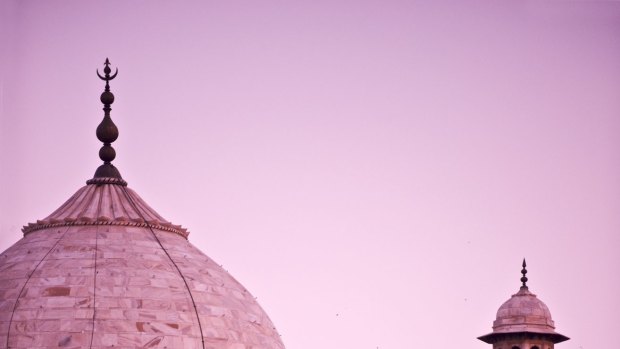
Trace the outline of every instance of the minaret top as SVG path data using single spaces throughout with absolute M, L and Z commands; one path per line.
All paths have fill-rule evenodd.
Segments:
M 525 259 L 523 259 L 521 272 L 522 276 L 520 280 L 522 284 L 518 292 L 500 306 L 497 312 L 495 321 L 493 323 L 493 332 L 477 338 L 489 344 L 502 343 L 509 341 L 520 340 L 526 338 L 534 334 L 541 340 L 553 343 L 559 343 L 568 340 L 569 338 L 559 333 L 555 332 L 555 325 L 548 307 L 529 290 L 527 284 L 528 279 L 526 276 L 527 272 Z
M 97 69 L 97 74 L 100 79 L 106 82 L 104 91 L 99 98 L 104 105 L 104 118 L 98 126 L 96 130 L 97 137 L 103 144 L 99 151 L 99 157 L 104 163 L 97 168 L 93 179 L 86 182 L 89 184 L 101 184 L 103 183 L 124 185 L 128 184 L 122 179 L 119 170 L 110 163 L 116 158 L 116 153 L 114 149 L 111 145 L 118 137 L 119 133 L 118 129 L 110 117 L 111 105 L 114 101 L 114 96 L 110 90 L 109 82 L 115 78 L 118 73 L 118 68 L 112 76 L 111 74 L 110 63 L 108 58 L 106 58 L 103 77 Z
M 522 264 L 522 271 L 521 269 L 522 276 L 520 280 L 522 283 L 521 289 L 522 288 L 523 288 L 527 289 L 528 288 L 526 284 L 528 280 L 527 276 L 526 278 L 527 271 L 526 266 L 526 261 L 524 257 Z

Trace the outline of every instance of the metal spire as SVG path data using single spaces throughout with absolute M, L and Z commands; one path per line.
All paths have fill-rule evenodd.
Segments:
M 521 274 L 522 272 L 522 276 L 520 280 L 522 283 L 521 289 L 522 288 L 528 289 L 526 288 L 528 288 L 526 284 L 528 280 L 528 279 L 526 276 L 527 272 L 526 265 L 525 257 L 523 260 Z
M 114 101 L 114 96 L 110 91 L 109 81 L 113 80 L 118 75 L 118 68 L 112 76 L 110 76 L 111 71 L 110 66 L 110 61 L 106 58 L 104 70 L 103 71 L 105 75 L 101 76 L 97 69 L 97 76 L 106 82 L 104 91 L 101 95 L 100 99 L 104 106 L 104 118 L 98 126 L 96 130 L 97 137 L 103 144 L 99 152 L 99 157 L 105 163 L 98 167 L 94 175 L 94 179 L 101 178 L 113 178 L 123 181 L 120 172 L 110 163 L 115 159 L 116 155 L 114 148 L 110 145 L 118 138 L 119 133 L 118 129 L 110 117 L 111 105 Z

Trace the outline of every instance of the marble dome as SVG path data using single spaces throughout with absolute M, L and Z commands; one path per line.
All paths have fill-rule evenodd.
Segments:
M 52 214 L 23 228 L 24 237 L 0 255 L 0 348 L 24 349 L 73 348 L 97 348 L 280 349 L 284 346 L 274 326 L 265 312 L 245 288 L 218 264 L 189 242 L 187 230 L 164 219 L 134 192 L 110 163 L 114 150 L 107 149 L 99 152 L 104 163 L 92 178 Z M 109 148 L 115 128 L 107 120 L 113 98 L 101 96 L 106 110 L 104 130 L 96 134 Z M 106 63 L 106 90 L 109 94 L 110 71 Z
M 524 259 L 521 280 L 523 284 L 517 293 L 501 305 L 497 312 L 495 321 L 493 323 L 493 332 L 483 336 L 479 337 L 479 339 L 488 343 L 492 343 L 498 338 L 504 337 L 511 334 L 525 333 L 541 335 L 557 343 L 570 339 L 560 333 L 555 332 L 555 325 L 548 307 L 530 291 L 526 283 L 528 279 L 525 275 L 527 273 L 525 261 Z
M 548 307 L 534 294 L 530 292 L 528 288 L 522 287 L 517 293 L 511 296 L 511 298 L 501 305 L 497 312 L 496 319 L 493 323 L 493 332 L 513 332 L 522 331 L 546 333 L 554 332 L 554 324 Z

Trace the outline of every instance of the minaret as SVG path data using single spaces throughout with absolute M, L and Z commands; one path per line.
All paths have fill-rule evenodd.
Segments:
M 477 338 L 492 345 L 494 349 L 553 349 L 555 344 L 568 340 L 569 338 L 556 332 L 554 324 L 548 307 L 532 293 L 528 289 L 526 276 L 527 272 L 525 258 L 522 264 L 522 276 L 520 280 L 522 284 L 519 291 L 515 294 L 498 309 L 496 319 L 493 324 L 493 332 Z

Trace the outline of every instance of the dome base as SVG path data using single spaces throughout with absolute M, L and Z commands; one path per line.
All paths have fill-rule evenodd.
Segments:
M 483 336 L 478 337 L 478 339 L 489 344 L 493 344 L 502 341 L 520 339 L 534 339 L 543 340 L 551 342 L 555 344 L 569 340 L 570 338 L 558 333 L 554 332 L 537 332 L 525 331 L 523 332 L 501 333 L 494 332 Z

